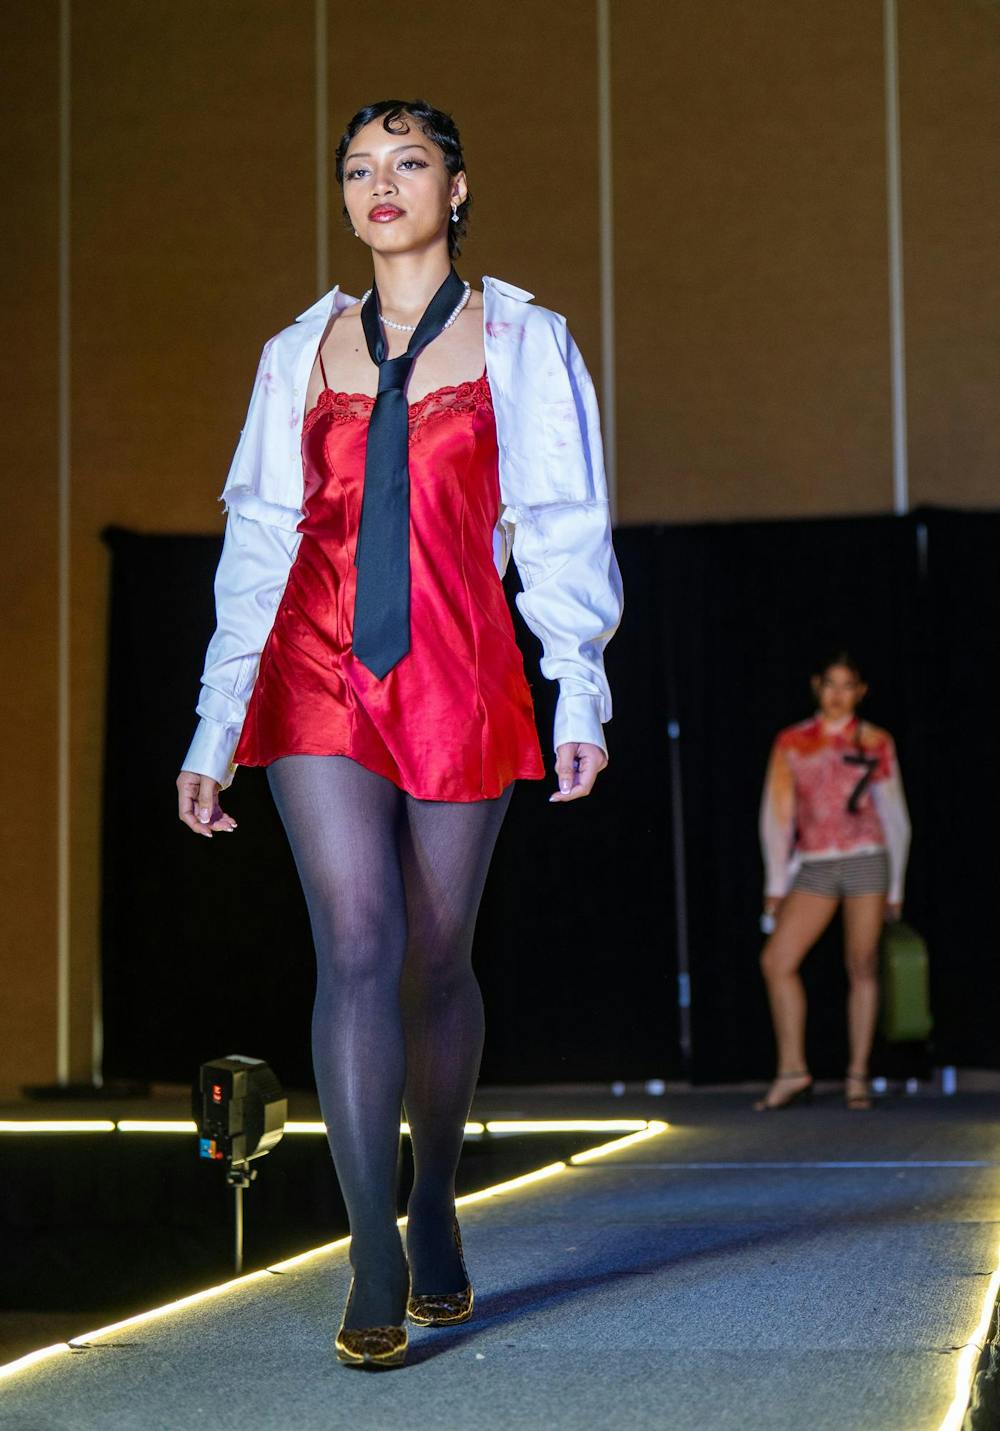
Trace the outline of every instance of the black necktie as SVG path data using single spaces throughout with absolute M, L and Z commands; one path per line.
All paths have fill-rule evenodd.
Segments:
M 368 428 L 362 513 L 355 557 L 357 580 L 352 644 L 355 657 L 380 680 L 409 651 L 410 642 L 408 403 L 403 389 L 417 355 L 440 331 L 463 295 L 464 286 L 453 267 L 429 303 L 403 354 L 389 360 L 379 315 L 378 291 L 374 286 L 362 308 L 361 319 L 370 356 L 379 368 L 378 390 Z

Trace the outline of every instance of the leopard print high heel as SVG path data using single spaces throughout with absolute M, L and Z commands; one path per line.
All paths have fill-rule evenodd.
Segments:
M 348 1328 L 342 1324 L 335 1338 L 335 1349 L 338 1360 L 344 1364 L 374 1370 L 403 1366 L 408 1348 L 408 1333 L 405 1323 L 401 1326 L 380 1326 L 360 1328 Z M 354 1286 L 353 1277 L 346 1302 L 349 1308 Z
M 453 1223 L 453 1234 L 466 1284 L 462 1290 L 456 1292 L 410 1295 L 407 1304 L 407 1317 L 416 1325 L 432 1327 L 450 1326 L 469 1320 L 472 1314 L 474 1299 L 474 1292 L 468 1277 L 457 1216 Z

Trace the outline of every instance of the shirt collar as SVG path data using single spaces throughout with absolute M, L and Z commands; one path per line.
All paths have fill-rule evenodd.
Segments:
M 301 322 L 320 317 L 327 318 L 335 305 L 340 310 L 355 303 L 357 299 L 343 292 L 338 284 L 296 317 L 295 322 Z
M 335 305 L 340 310 L 360 300 L 342 292 L 338 284 L 296 317 L 295 322 L 301 322 L 316 318 L 327 318 Z M 524 302 L 533 300 L 533 293 L 489 275 L 483 275 L 482 280 L 484 287 L 488 287 L 505 296 Z
M 815 719 L 818 728 L 833 736 L 842 735 L 848 732 L 859 719 L 856 712 L 842 719 L 836 724 L 826 722 L 821 710 L 816 710 Z

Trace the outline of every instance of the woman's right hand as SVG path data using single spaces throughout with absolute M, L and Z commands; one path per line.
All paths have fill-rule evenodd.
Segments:
M 771 896 L 765 896 L 762 911 L 760 918 L 760 928 L 763 933 L 770 936 L 775 930 L 777 915 L 783 901 L 781 897 Z
M 198 834 L 211 837 L 214 831 L 229 832 L 237 828 L 237 822 L 222 810 L 218 801 L 220 786 L 219 782 L 195 772 L 182 771 L 177 778 L 178 802 L 178 813 L 180 820 Z

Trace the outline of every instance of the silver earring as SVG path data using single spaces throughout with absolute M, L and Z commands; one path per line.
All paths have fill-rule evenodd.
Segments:
M 457 210 L 458 205 L 453 203 L 452 206 L 451 221 L 455 223 L 459 222 L 459 218 Z
M 353 229 L 353 233 L 355 237 L 359 237 L 357 229 Z

